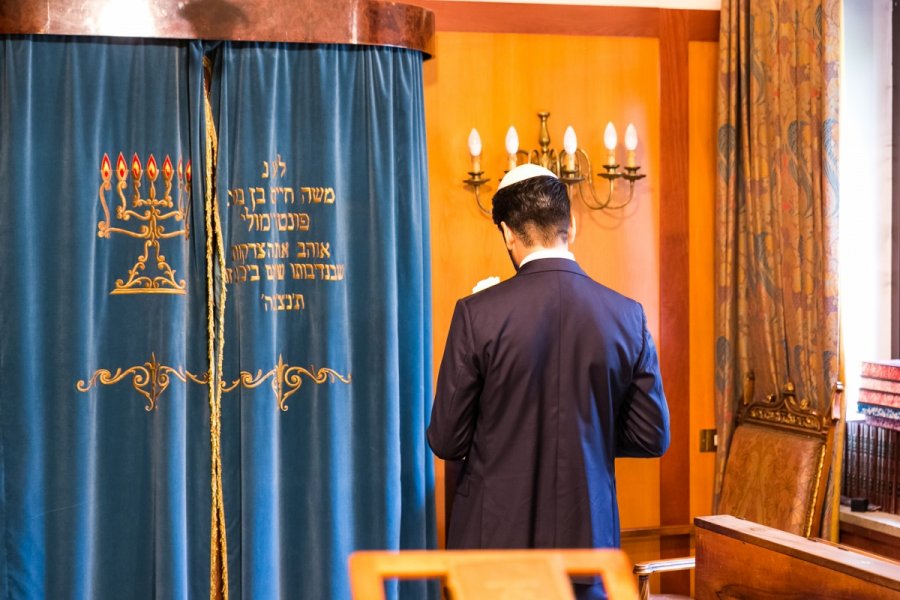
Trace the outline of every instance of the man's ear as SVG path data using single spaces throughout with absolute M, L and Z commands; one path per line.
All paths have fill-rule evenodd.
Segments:
M 576 236 L 576 224 L 575 215 L 573 211 L 570 214 L 569 231 L 568 229 L 567 243 L 571 245 L 574 243 Z
M 500 226 L 504 239 L 506 247 L 511 250 L 516 240 L 516 236 L 512 229 L 508 226 L 505 222 L 501 221 Z

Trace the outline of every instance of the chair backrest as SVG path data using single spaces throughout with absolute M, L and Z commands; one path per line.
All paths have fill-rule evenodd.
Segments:
M 745 405 L 733 436 L 727 459 L 718 513 L 731 515 L 806 537 L 818 532 L 829 465 L 828 454 L 834 429 L 832 419 L 813 410 L 807 401 L 797 399 L 794 387 L 789 381 L 778 394 L 769 394 L 764 401 L 752 401 L 752 375 L 745 389 Z M 842 392 L 839 383 L 835 388 L 835 395 Z
M 441 578 L 445 582 L 453 600 L 573 600 L 572 586 L 567 576 L 601 576 L 609 600 L 637 600 L 637 589 L 631 572 L 632 566 L 623 551 L 611 549 L 599 549 L 551 550 L 536 550 L 398 551 L 360 551 L 350 555 L 349 564 L 352 596 L 354 600 L 383 600 L 385 596 L 384 579 L 418 579 Z

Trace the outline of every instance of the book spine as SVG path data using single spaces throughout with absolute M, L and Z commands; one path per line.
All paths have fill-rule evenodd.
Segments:
M 888 464 L 886 481 L 887 485 L 887 497 L 884 509 L 887 512 L 895 513 L 897 506 L 897 447 L 898 437 L 897 432 L 889 430 L 887 432 L 888 441 L 886 450 L 887 452 L 887 464 Z
M 900 361 L 888 361 L 884 362 L 863 362 L 861 372 L 862 377 L 866 377 L 887 380 L 900 381 Z
M 900 409 L 900 394 L 885 392 L 861 387 L 859 391 L 859 401 L 868 404 Z
M 900 422 L 887 419 L 880 419 L 889 423 L 888 427 L 861 421 L 847 422 L 846 427 L 846 440 L 844 456 L 844 479 L 841 486 L 842 494 L 849 497 L 860 497 L 867 498 L 871 504 L 880 506 L 882 511 L 900 515 Z

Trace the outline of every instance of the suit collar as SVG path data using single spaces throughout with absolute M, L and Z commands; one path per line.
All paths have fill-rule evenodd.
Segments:
M 588 276 L 575 261 L 563 258 L 544 258 L 530 261 L 520 267 L 517 276 L 550 271 L 566 271 L 584 276 Z
M 566 258 L 571 260 L 575 260 L 574 255 L 566 249 L 558 248 L 548 248 L 546 249 L 538 250 L 530 253 L 522 259 L 520 266 L 523 266 L 532 260 L 536 260 L 548 258 Z

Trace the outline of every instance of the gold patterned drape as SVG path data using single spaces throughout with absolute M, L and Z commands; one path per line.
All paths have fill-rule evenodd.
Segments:
M 838 234 L 838 195 L 837 166 L 840 23 L 840 0 L 723 0 L 721 12 L 718 118 L 718 171 L 716 201 L 716 417 L 720 443 L 716 464 L 714 506 L 718 505 L 729 442 L 741 402 L 743 376 L 755 373 L 757 393 L 775 392 L 788 380 L 796 386 L 798 398 L 807 400 L 822 414 L 831 414 L 832 389 L 838 377 L 839 340 L 837 240 Z

